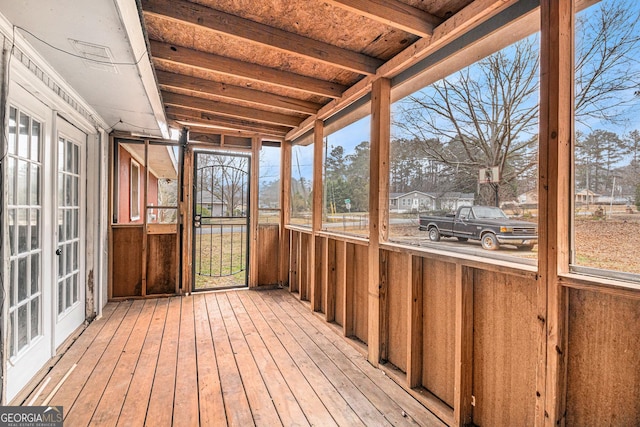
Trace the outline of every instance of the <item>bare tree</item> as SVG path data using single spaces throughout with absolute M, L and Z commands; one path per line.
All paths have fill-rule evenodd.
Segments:
M 215 198 L 211 202 L 221 202 L 223 207 L 224 216 L 234 216 L 247 207 L 248 201 L 248 161 L 247 157 L 219 155 L 209 155 L 200 157 L 206 162 L 198 166 L 198 176 L 201 188 L 209 192 Z
M 501 184 L 514 184 L 524 177 L 533 175 L 537 164 L 537 152 L 539 72 L 538 36 L 530 36 L 400 101 L 394 124 L 407 134 L 422 141 L 421 147 L 426 157 L 444 164 L 465 169 L 469 175 L 476 174 L 479 167 L 500 166 Z M 577 22 L 579 35 L 576 39 L 575 86 L 575 117 L 578 122 L 587 126 L 593 121 L 616 123 L 629 116 L 629 105 L 635 105 L 640 91 L 640 68 L 637 62 L 640 39 L 638 28 L 640 17 L 630 2 L 608 2 L 591 10 L 587 19 L 580 14 Z

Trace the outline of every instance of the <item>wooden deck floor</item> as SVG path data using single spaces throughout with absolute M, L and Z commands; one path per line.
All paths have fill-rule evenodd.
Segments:
M 105 308 L 103 317 L 90 325 L 53 368 L 29 398 L 28 402 L 39 393 L 33 404 L 63 405 L 66 425 L 127 426 L 215 426 L 219 425 L 257 426 L 295 425 L 340 426 L 416 425 L 439 426 L 443 424 L 381 371 L 372 367 L 358 351 L 285 290 L 233 291 L 172 298 L 109 303 Z

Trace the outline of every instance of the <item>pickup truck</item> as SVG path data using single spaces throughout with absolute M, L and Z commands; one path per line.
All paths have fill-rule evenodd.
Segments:
M 508 244 L 515 245 L 518 249 L 529 250 L 537 243 L 537 224 L 529 222 L 510 219 L 499 207 L 483 206 L 464 206 L 459 208 L 455 214 L 450 214 L 443 217 L 429 216 L 420 216 L 420 230 L 428 232 L 429 240 L 437 242 L 442 237 L 456 237 L 459 241 L 480 240 L 483 248 L 487 250 L 497 250 L 501 244 Z

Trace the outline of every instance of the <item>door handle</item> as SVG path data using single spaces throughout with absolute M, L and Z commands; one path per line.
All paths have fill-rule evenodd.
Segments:
M 59 256 L 62 254 L 62 249 L 60 248 L 58 248 L 55 252 L 56 255 Z

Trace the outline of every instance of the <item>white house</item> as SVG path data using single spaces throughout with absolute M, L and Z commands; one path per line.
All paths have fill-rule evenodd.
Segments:
M 431 192 L 423 192 L 415 190 L 405 193 L 390 193 L 390 212 L 399 213 L 403 213 L 434 210 L 455 210 L 461 206 L 472 206 L 474 203 L 474 193 L 448 192 L 440 194 Z

